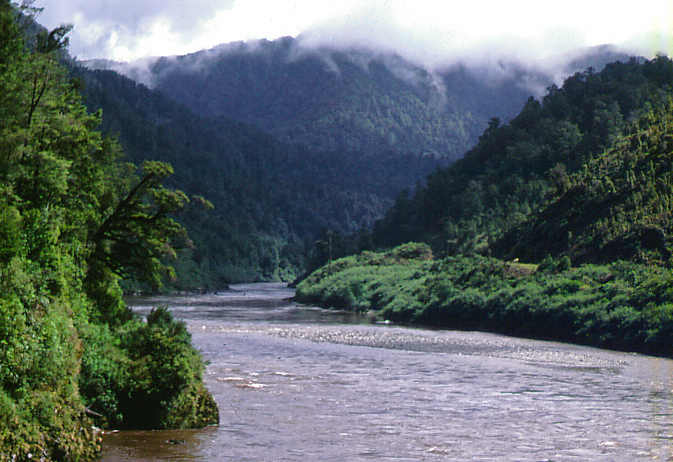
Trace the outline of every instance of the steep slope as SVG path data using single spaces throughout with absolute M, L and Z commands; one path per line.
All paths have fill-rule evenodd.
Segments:
M 471 70 L 461 65 L 444 72 L 429 72 L 393 54 L 362 50 L 304 49 L 298 39 L 284 38 L 279 40 L 230 44 L 185 56 L 152 60 L 120 67 L 120 71 L 151 86 L 205 116 L 222 116 L 248 123 L 291 143 L 300 143 L 312 149 L 327 151 L 379 153 L 390 151 L 401 153 L 426 153 L 454 160 L 475 143 L 491 117 L 497 116 L 506 121 L 516 114 L 531 93 L 526 81 L 541 79 L 543 88 L 551 82 L 548 78 L 516 65 L 486 69 Z
M 673 176 L 670 169 L 673 164 L 673 101 L 669 95 L 651 109 L 643 111 L 613 147 L 598 157 L 589 161 L 581 170 L 568 178 L 562 192 L 556 199 L 548 201 L 539 212 L 532 215 L 530 219 L 509 232 L 491 246 L 495 253 L 504 257 L 515 257 L 525 261 L 539 261 L 548 256 L 568 256 L 574 264 L 611 262 L 615 260 L 652 261 L 667 261 L 671 257 L 669 236 L 673 233 Z M 673 80 L 672 67 L 668 72 Z
M 369 316 L 400 323 L 451 329 L 477 330 L 669 357 L 673 357 L 673 299 L 671 261 L 673 216 L 673 60 L 661 57 L 651 61 L 610 64 L 599 74 L 591 70 L 569 77 L 562 88 L 554 88 L 539 102 L 531 99 L 519 116 L 503 126 L 494 120 L 475 148 L 453 165 L 432 175 L 415 196 L 400 198 L 391 212 L 376 226 L 374 237 L 381 247 L 401 239 L 426 240 L 445 254 L 440 257 L 425 243 L 407 243 L 382 252 L 366 252 L 335 260 L 307 276 L 297 287 L 297 300 L 335 309 L 367 312 Z
M 401 189 L 412 187 L 439 164 L 432 158 L 389 153 L 383 163 L 379 157 L 358 155 L 351 153 L 317 153 L 301 147 L 287 145 L 247 125 L 223 119 L 213 119 L 194 115 L 188 108 L 111 71 L 89 71 L 80 67 L 73 72 L 84 82 L 86 103 L 91 110 L 103 109 L 103 131 L 117 135 L 125 147 L 129 160 L 137 164 L 145 160 L 161 160 L 173 165 L 175 173 L 169 180 L 172 185 L 192 194 L 202 195 L 216 207 L 211 212 L 195 211 L 181 218 L 196 244 L 178 268 L 184 283 L 200 286 L 218 287 L 227 282 L 291 277 L 303 268 L 307 247 L 327 229 L 339 234 L 353 233 L 381 216 Z
M 183 230 L 166 214 L 182 206 L 185 194 L 161 186 L 165 165 L 155 162 L 144 165 L 141 173 L 120 163 L 118 145 L 94 130 L 99 118 L 88 113 L 66 69 L 58 63 L 65 45 L 63 29 L 38 34 L 35 48 L 25 43 L 18 23 L 17 5 L 0 0 L 0 176 L 0 445 L 0 461 L 93 461 L 100 457 L 100 431 L 95 427 L 144 429 L 199 428 L 219 422 L 217 405 L 203 383 L 204 364 L 184 324 L 174 321 L 166 310 L 154 311 L 144 323 L 125 306 L 118 282 L 121 275 L 132 274 L 151 283 L 163 272 L 158 260 L 172 249 L 173 238 L 179 238 Z
M 183 272 L 210 286 L 227 281 L 289 277 L 302 268 L 314 240 L 329 236 L 334 251 L 335 236 L 353 233 L 379 219 L 400 191 L 413 189 L 422 178 L 472 145 L 491 117 L 502 114 L 505 121 L 520 108 L 530 91 L 524 89 L 552 81 L 545 75 L 511 63 L 482 69 L 483 75 L 476 77 L 473 69 L 455 67 L 445 73 L 431 73 L 389 54 L 360 51 L 307 50 L 294 39 L 287 38 L 269 42 L 231 44 L 187 56 L 149 60 L 143 67 L 137 63 L 119 68 L 158 88 L 154 91 L 108 71 L 78 71 L 87 83 L 87 104 L 92 110 L 103 109 L 103 130 L 119 135 L 134 163 L 150 158 L 167 161 L 175 166 L 174 185 L 192 194 L 201 194 L 214 203 L 216 209 L 207 215 L 195 214 L 184 218 L 197 244 Z M 444 224 L 437 220 L 451 202 L 434 191 L 427 195 L 439 205 L 411 203 L 411 213 L 419 215 L 418 223 L 401 223 L 392 211 L 387 220 L 394 224 L 377 234 L 378 243 L 396 242 L 403 236 L 443 240 Z M 538 197 L 513 207 L 498 208 L 491 219 L 509 223 L 520 222 Z M 545 128 L 550 143 L 575 145 L 575 128 L 562 122 Z M 615 51 L 602 49 L 578 55 L 588 62 L 599 61 Z M 462 246 L 457 237 L 471 221 L 460 220 L 450 239 L 453 247 Z M 432 177 L 428 188 L 443 187 L 441 171 Z M 460 213 L 470 215 L 470 206 L 462 204 Z
M 436 250 L 449 254 L 478 251 L 505 258 L 539 261 L 546 256 L 571 255 L 577 262 L 635 257 L 638 251 L 615 252 L 610 249 L 638 241 L 659 252 L 659 258 L 667 259 L 666 243 L 669 185 L 664 174 L 670 168 L 668 131 L 673 63 L 667 58 L 662 57 L 648 62 L 612 63 L 599 73 L 589 70 L 568 78 L 562 88 L 552 88 L 542 101 L 530 99 L 520 114 L 504 126 L 494 119 L 477 146 L 451 167 L 434 173 L 413 197 L 402 197 L 375 227 L 374 240 L 379 246 L 390 246 L 411 240 L 421 240 L 431 243 Z

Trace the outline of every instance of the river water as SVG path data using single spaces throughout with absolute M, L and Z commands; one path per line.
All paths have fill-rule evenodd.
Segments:
M 161 432 L 120 432 L 104 436 L 104 461 L 446 461 L 598 461 L 673 460 L 673 361 L 554 343 L 531 341 L 481 333 L 425 330 L 366 323 L 366 318 L 291 304 L 286 300 L 293 292 L 280 284 L 248 284 L 218 294 L 133 300 L 131 304 L 136 312 L 146 313 L 150 306 L 167 305 L 175 316 L 188 322 L 194 343 L 209 363 L 204 377 L 220 408 L 221 425 L 201 430 Z

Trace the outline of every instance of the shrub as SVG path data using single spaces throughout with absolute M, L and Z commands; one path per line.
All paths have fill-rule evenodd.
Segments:
M 84 352 L 81 359 L 81 369 L 79 377 L 79 388 L 85 403 L 89 409 L 103 416 L 103 421 L 98 422 L 98 425 L 115 428 L 120 426 L 123 421 L 123 416 L 120 408 L 119 398 L 124 391 L 128 378 L 129 359 L 126 355 L 117 345 L 119 343 L 117 337 L 111 333 L 107 325 L 88 325 L 83 329 L 81 334 L 84 347 Z
M 463 291 L 449 291 L 451 295 L 443 300 L 435 297 L 435 302 L 422 307 L 418 314 L 414 318 L 414 322 L 438 327 L 459 329 L 464 330 L 473 330 L 478 328 L 483 322 L 484 318 L 482 315 L 486 306 L 484 294 L 476 289 L 468 289 Z
M 573 294 L 577 292 L 581 289 L 582 285 L 579 280 L 572 279 L 568 279 L 564 277 L 550 281 L 544 289 L 544 293 L 551 296 L 555 295 L 559 295 L 563 296 Z
M 198 352 L 191 346 L 189 333 L 184 322 L 173 320 L 167 308 L 157 308 L 151 312 L 146 323 L 133 328 L 123 337 L 121 347 L 127 352 L 129 359 L 128 381 L 119 397 L 119 406 L 124 419 L 121 423 L 122 428 L 145 429 L 180 428 L 196 427 L 219 423 L 219 417 L 216 404 L 202 383 L 203 363 Z
M 378 310 L 378 315 L 395 322 L 456 329 L 476 329 L 517 336 L 577 343 L 607 348 L 673 357 L 673 288 L 671 272 L 667 269 L 621 262 L 608 266 L 589 265 L 572 269 L 563 258 L 559 265 L 549 259 L 547 271 L 543 266 L 534 269 L 482 256 L 460 256 L 432 262 L 400 259 L 392 255 L 410 255 L 413 244 L 382 254 L 369 252 L 359 257 L 352 257 L 336 266 L 342 269 L 325 276 L 324 269 L 318 271 L 298 286 L 297 298 L 329 307 L 351 306 L 355 309 Z
M 429 261 L 433 259 L 433 252 L 428 244 L 412 242 L 398 246 L 385 254 L 386 257 L 391 257 L 397 260 L 410 260 Z
M 135 321 L 126 324 L 119 337 L 113 334 L 107 326 L 89 326 L 82 334 L 86 346 L 82 361 L 80 380 L 81 393 L 90 409 L 104 417 L 99 424 L 112 428 L 137 429 L 198 428 L 219 422 L 217 404 L 202 383 L 203 363 L 199 354 L 191 344 L 191 337 L 184 322 L 174 320 L 167 308 L 156 308 L 150 313 L 146 323 Z

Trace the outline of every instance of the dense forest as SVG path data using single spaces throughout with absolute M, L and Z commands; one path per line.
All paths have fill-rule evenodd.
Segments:
M 329 234 L 349 235 L 367 227 L 390 207 L 400 190 L 414 188 L 418 180 L 442 165 L 442 160 L 429 156 L 383 152 L 376 155 L 342 152 L 319 152 L 297 145 L 288 145 L 248 125 L 221 118 L 212 119 L 196 115 L 185 106 L 111 71 L 92 71 L 76 66 L 71 72 L 83 85 L 84 99 L 91 112 L 102 110 L 101 130 L 118 138 L 125 149 L 127 159 L 139 165 L 146 160 L 168 162 L 175 168 L 175 174 L 166 179 L 166 184 L 179 188 L 189 194 L 202 196 L 214 206 L 212 210 L 195 209 L 176 217 L 188 230 L 194 245 L 182 251 L 175 266 L 179 277 L 172 285 L 177 288 L 220 288 L 231 282 L 263 280 L 291 280 L 306 268 L 315 241 Z
M 188 229 L 194 245 L 180 252 L 176 268 L 179 277 L 170 285 L 174 288 L 217 288 L 232 282 L 256 280 L 288 280 L 327 261 L 330 256 L 373 246 L 364 233 L 361 243 L 342 238 L 368 228 L 389 209 L 398 193 L 415 190 L 427 175 L 446 165 L 475 143 L 490 117 L 497 115 L 506 121 L 518 112 L 530 94 L 530 82 L 549 83 L 551 77 L 512 63 L 477 70 L 460 65 L 441 72 L 429 72 L 394 55 L 357 50 L 304 49 L 298 39 L 285 38 L 280 40 L 230 44 L 187 56 L 152 59 L 115 68 L 153 86 L 154 90 L 107 70 L 91 70 L 76 65 L 72 73 L 83 82 L 84 100 L 91 112 L 103 109 L 101 131 L 118 137 L 131 161 L 139 165 L 145 160 L 169 161 L 177 170 L 166 183 L 211 201 L 215 209 L 184 214 L 177 219 Z M 614 49 L 602 48 L 581 54 L 582 62 L 602 66 L 608 59 L 622 57 Z M 110 67 L 110 63 L 85 63 L 87 67 Z M 582 64 L 570 61 L 570 69 Z
M 504 124 L 494 118 L 476 146 L 452 166 L 434 172 L 414 195 L 401 195 L 368 237 L 374 248 L 393 250 L 363 253 L 335 260 L 307 277 L 298 287 L 297 300 L 344 309 L 371 311 L 372 315 L 398 322 L 457 329 L 475 329 L 673 357 L 673 293 L 671 289 L 671 222 L 673 187 L 670 174 L 673 151 L 673 61 L 664 56 L 646 62 L 633 60 L 609 64 L 600 72 L 589 69 L 569 77 L 561 88 L 551 87 L 541 101 L 531 98 L 515 118 Z
M 384 157 L 387 152 L 421 154 L 456 159 L 475 143 L 491 117 L 497 116 L 506 121 L 517 113 L 531 92 L 526 84 L 536 80 L 549 84 L 549 77 L 515 63 L 508 64 L 506 69 L 495 68 L 473 69 L 458 65 L 444 72 L 432 72 L 413 64 L 394 54 L 362 50 L 347 50 L 304 48 L 300 39 L 286 37 L 272 41 L 265 40 L 230 44 L 184 56 L 159 58 L 117 67 L 122 72 L 149 85 L 169 97 L 190 107 L 195 113 L 211 118 L 224 117 L 250 124 L 286 142 L 302 145 L 314 151 L 335 152 L 359 152 Z
M 174 321 L 166 310 L 155 309 L 145 322 L 137 319 L 124 304 L 119 281 L 130 276 L 156 288 L 171 269 L 162 262 L 188 240 L 183 227 L 170 216 L 196 202 L 184 193 L 161 185 L 173 168 L 158 161 L 147 161 L 140 168 L 122 161 L 118 142 L 98 132 L 99 116 L 89 114 L 80 97 L 79 85 L 59 62 L 64 55 L 69 27 L 39 32 L 25 40 L 23 35 L 36 31 L 27 8 L 20 14 L 8 0 L 1 0 L 0 5 L 0 417 L 0 459 L 15 461 L 42 460 L 67 461 L 91 460 L 101 451 L 97 427 L 149 429 L 158 428 L 199 427 L 219 421 L 217 405 L 201 381 L 204 365 L 183 323 Z
M 588 242 L 601 248 L 636 234 L 644 227 L 664 227 L 655 232 L 665 239 L 667 210 L 661 197 L 652 202 L 653 194 L 665 195 L 667 177 L 662 172 L 670 162 L 668 131 L 673 66 L 668 58 L 661 57 L 644 63 L 634 60 L 612 63 L 600 72 L 590 69 L 569 77 L 561 88 L 551 87 L 541 101 L 531 98 L 516 117 L 505 124 L 494 118 L 476 146 L 452 166 L 439 170 L 428 177 L 425 185 L 412 196 L 400 196 L 385 218 L 376 224 L 372 237 L 378 246 L 393 246 L 412 240 L 428 242 L 439 255 L 474 252 L 538 263 L 548 255 L 556 258 L 566 254 L 574 260 L 587 262 L 601 260 L 599 248 L 589 252 Z
M 514 78 L 486 87 L 463 68 L 435 75 L 394 58 L 325 50 L 300 54 L 292 39 L 261 43 L 255 53 L 233 45 L 204 54 L 153 61 L 151 70 L 156 91 L 111 71 L 85 69 L 67 58 L 68 26 L 45 32 L 31 21 L 29 9 L 21 14 L 6 0 L 0 2 L 0 399 L 0 460 L 90 460 L 101 451 L 95 427 L 138 429 L 198 427 L 218 422 L 217 406 L 202 383 L 203 363 L 185 326 L 164 309 L 155 309 L 146 320 L 137 319 L 123 302 L 123 290 L 218 288 L 235 281 L 286 280 L 318 267 L 298 285 L 298 300 L 343 309 L 369 311 L 374 318 L 447 328 L 478 329 L 673 357 L 673 293 L 670 288 L 673 130 L 673 62 L 664 56 L 648 61 L 634 59 L 576 73 L 535 100 Z

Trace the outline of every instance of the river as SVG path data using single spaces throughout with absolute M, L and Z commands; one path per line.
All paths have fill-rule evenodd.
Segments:
M 673 460 L 673 361 L 549 342 L 532 341 L 482 333 L 426 330 L 367 323 L 366 318 L 288 303 L 292 291 L 279 284 L 248 284 L 217 294 L 132 300 L 132 308 L 141 314 L 158 305 L 168 306 L 175 316 L 188 322 L 194 343 L 209 363 L 204 380 L 220 406 L 220 426 L 195 431 L 119 432 L 104 436 L 104 462 L 137 461 L 594 461 Z

